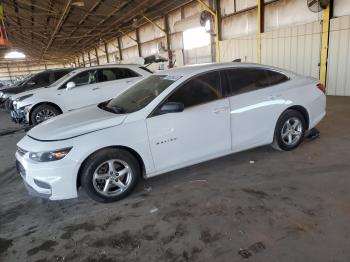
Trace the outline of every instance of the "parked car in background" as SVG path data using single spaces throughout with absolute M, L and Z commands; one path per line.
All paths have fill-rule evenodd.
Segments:
M 62 69 L 50 69 L 31 76 L 27 78 L 21 82 L 17 85 L 0 90 L 0 106 L 4 107 L 9 110 L 10 108 L 10 102 L 9 98 L 15 95 L 26 91 L 48 86 L 62 77 L 73 70 L 75 68 L 66 68 Z
M 225 155 L 259 146 L 271 144 L 279 150 L 293 150 L 302 142 L 305 131 L 316 126 L 325 115 L 326 98 L 323 86 L 316 79 L 304 77 L 282 69 L 254 64 L 228 63 L 230 64 L 213 64 L 180 68 L 159 72 L 137 83 L 110 101 L 54 118 L 30 130 L 24 138 L 19 142 L 16 154 L 18 170 L 30 191 L 34 194 L 54 200 L 76 198 L 79 185 L 96 201 L 109 202 L 118 200 L 128 195 L 133 189 L 141 175 L 149 177 Z
M 11 114 L 13 121 L 32 125 L 36 125 L 57 115 L 98 103 L 111 99 L 142 78 L 151 74 L 140 65 L 105 65 L 93 67 L 76 69 L 57 81 L 47 88 L 28 91 L 12 97 L 13 107 Z

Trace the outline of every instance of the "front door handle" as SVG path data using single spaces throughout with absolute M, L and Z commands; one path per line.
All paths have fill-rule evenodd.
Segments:
M 218 114 L 224 112 L 226 112 L 228 109 L 228 107 L 224 106 L 223 107 L 219 107 L 214 109 L 213 112 L 213 113 Z
M 91 89 L 93 90 L 93 91 L 101 89 L 99 87 L 95 87 Z

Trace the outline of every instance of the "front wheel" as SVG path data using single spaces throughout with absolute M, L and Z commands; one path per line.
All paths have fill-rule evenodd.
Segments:
M 91 198 L 99 202 L 105 203 L 117 201 L 129 195 L 137 183 L 141 170 L 138 161 L 132 154 L 125 150 L 121 149 L 105 149 L 94 154 L 86 160 L 81 171 L 81 184 L 84 189 Z
M 299 146 L 299 145 L 303 140 L 305 132 L 306 122 L 304 116 L 298 111 L 292 109 L 285 111 L 279 119 L 276 126 L 274 137 L 274 141 L 272 145 L 275 149 L 279 150 L 288 151 L 292 150 Z
M 42 104 L 33 109 L 31 113 L 30 118 L 32 125 L 37 125 L 47 120 L 60 114 L 61 112 L 55 107 L 51 105 L 46 104 Z

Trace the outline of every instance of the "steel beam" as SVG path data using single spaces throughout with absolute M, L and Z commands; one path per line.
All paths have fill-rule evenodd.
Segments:
M 331 7 L 334 1 L 330 1 L 330 3 L 327 7 L 323 12 L 322 27 L 321 50 L 320 67 L 320 82 L 324 85 L 326 85 L 327 75 L 327 66 L 328 54 L 329 34 L 330 23 L 331 13 Z
M 104 42 L 105 51 L 106 55 L 107 63 L 110 63 L 109 54 L 108 50 L 108 46 L 106 42 Z
M 264 0 L 258 0 L 258 51 L 258 63 L 261 64 L 262 60 L 262 49 L 261 51 L 262 46 L 262 42 L 261 37 L 262 39 L 262 33 L 264 33 Z
M 119 59 L 122 60 L 123 60 L 122 47 L 120 37 L 117 37 L 118 45 L 119 55 Z
M 43 51 L 41 56 L 41 60 L 43 58 L 48 49 L 51 45 L 54 40 L 56 35 L 59 31 L 61 27 L 64 22 L 69 11 L 70 11 L 71 5 L 72 0 L 67 0 L 67 1 L 61 16 L 52 34 L 51 35 L 50 39 L 47 45 Z
M 94 48 L 95 50 L 96 57 L 97 65 L 100 65 L 98 54 L 97 48 L 96 47 Z

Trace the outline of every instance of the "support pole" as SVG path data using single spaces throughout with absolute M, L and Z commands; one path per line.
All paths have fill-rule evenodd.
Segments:
M 92 64 L 91 61 L 90 51 L 88 51 L 88 57 L 90 66 L 90 68 Z
M 262 33 L 264 33 L 264 0 L 258 0 L 258 45 L 257 49 L 258 53 L 258 63 L 261 64 L 262 62 Z
M 122 60 L 123 60 L 122 47 L 120 37 L 117 38 L 118 42 L 118 46 L 119 54 L 119 59 Z
M 174 64 L 173 63 L 173 54 L 171 50 L 171 44 L 170 31 L 168 15 L 165 15 L 164 17 L 165 29 L 166 39 L 166 43 L 168 55 L 168 68 L 173 68 Z
M 331 14 L 330 16 L 331 10 L 331 6 L 333 3 L 333 1 L 330 1 L 330 3 L 327 7 L 323 12 L 322 29 L 321 51 L 320 66 L 320 82 L 324 85 L 326 85 L 327 73 L 327 68 L 328 50 L 329 34 L 330 20 Z
M 105 51 L 106 55 L 107 63 L 110 63 L 109 54 L 108 50 L 108 46 L 106 42 L 104 42 Z
M 82 53 L 82 56 L 83 66 L 86 67 L 84 56 L 84 53 Z
M 165 36 L 167 50 L 168 54 L 168 58 L 169 62 L 168 67 L 171 68 L 173 67 L 173 59 L 171 50 L 170 39 L 170 32 L 168 19 L 168 15 L 165 15 L 164 18 L 164 23 L 165 27 L 164 29 L 162 28 L 156 23 L 144 15 L 144 19 L 163 32 L 164 32 Z
M 219 11 L 217 7 L 216 10 L 211 9 L 203 0 L 197 0 L 197 2 L 201 4 L 204 8 L 206 10 L 213 15 L 214 19 L 214 29 L 215 37 L 216 55 L 216 62 L 220 62 L 220 55 L 219 36 L 219 23 L 220 9 Z
M 136 32 L 136 40 L 138 52 L 139 57 L 142 57 L 142 52 L 140 42 L 139 30 L 137 27 L 135 34 Z
M 97 48 L 95 46 L 94 50 L 95 48 L 95 53 L 96 57 L 97 65 L 100 65 L 98 54 Z

